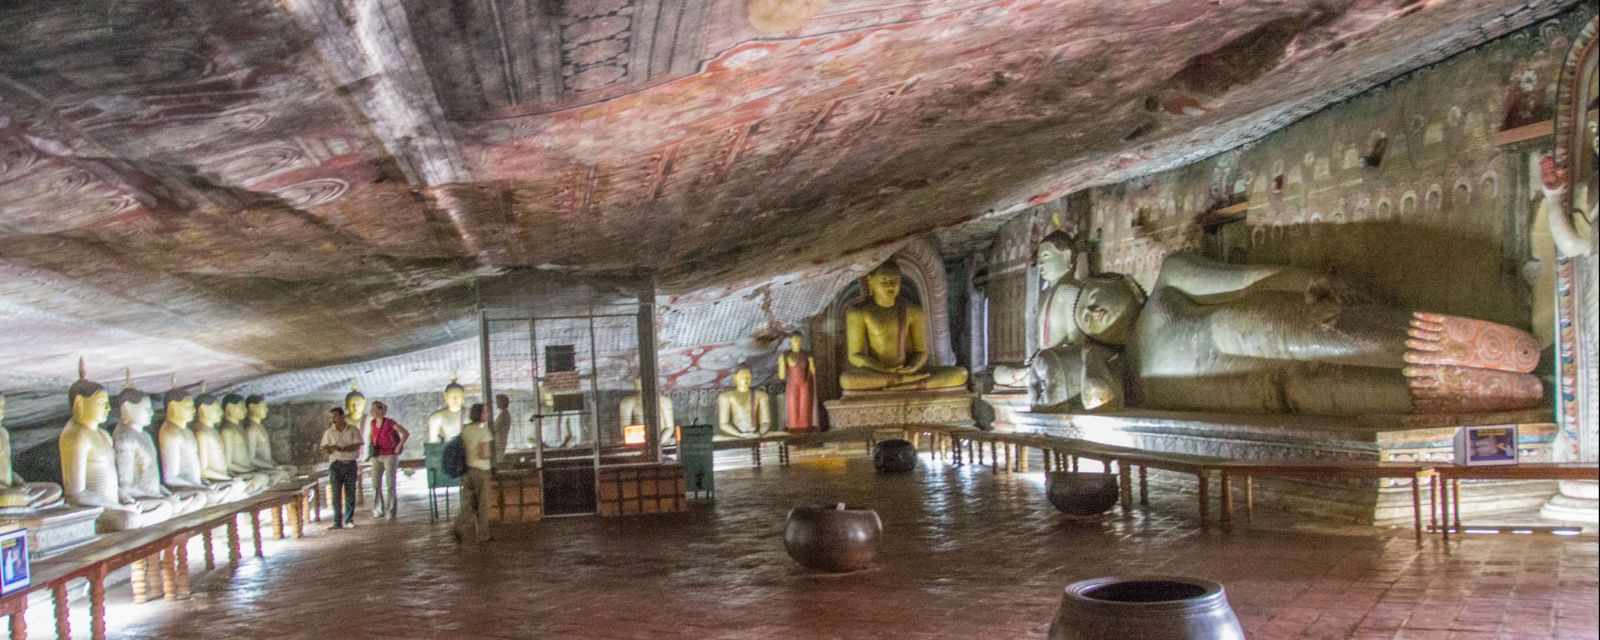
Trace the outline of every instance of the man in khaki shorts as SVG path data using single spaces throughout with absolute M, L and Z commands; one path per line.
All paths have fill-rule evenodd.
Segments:
M 472 526 L 475 540 L 480 543 L 491 541 L 488 522 L 490 498 L 492 490 L 492 464 L 494 435 L 483 419 L 484 409 L 483 404 L 473 404 L 469 411 L 469 423 L 463 427 L 460 436 L 466 457 L 467 471 L 461 479 L 461 496 L 462 506 L 452 533 L 458 543 L 462 541 L 467 527 Z

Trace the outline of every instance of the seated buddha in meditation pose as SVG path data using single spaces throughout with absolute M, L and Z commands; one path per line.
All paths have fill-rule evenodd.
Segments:
M 928 366 L 930 353 L 927 342 L 927 315 L 922 307 L 899 299 L 903 276 L 892 263 L 885 263 L 864 277 L 869 299 L 846 310 L 846 343 L 848 367 L 840 376 L 840 385 L 845 391 L 924 390 L 962 388 L 968 379 L 965 368 Z
M 5 415 L 5 396 L 0 394 L 0 511 L 28 512 L 58 506 L 63 503 L 63 489 L 59 484 L 40 482 L 28 482 L 14 472 L 12 465 L 12 453 L 9 434 L 3 427 Z
M 97 521 L 97 529 L 102 532 L 122 531 L 158 523 L 175 515 L 175 505 L 168 499 L 135 499 L 120 491 L 112 436 L 99 427 L 110 415 L 110 402 L 108 393 L 100 384 L 86 380 L 80 364 L 80 378 L 68 390 L 71 415 L 58 439 L 65 498 L 69 504 L 86 507 L 101 507 L 105 509 Z
M 1165 261 L 1149 299 L 1125 276 L 1098 276 L 1085 281 L 1075 309 L 1075 321 L 1086 336 L 1104 345 L 1125 346 L 1131 404 L 1147 408 L 1258 413 L 1295 413 L 1329 415 L 1486 412 L 1540 407 L 1543 387 L 1531 373 L 1539 361 L 1539 346 L 1528 332 L 1490 322 L 1384 306 L 1326 274 L 1289 267 L 1223 264 L 1188 255 L 1173 255 Z

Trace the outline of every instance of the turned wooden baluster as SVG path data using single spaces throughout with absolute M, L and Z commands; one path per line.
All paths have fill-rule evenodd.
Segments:
M 204 558 L 206 570 L 209 571 L 215 569 L 215 557 L 213 547 L 213 532 L 211 527 L 208 526 L 202 530 L 202 539 L 204 550 Z
M 161 571 L 164 599 L 170 601 L 178 599 L 176 567 L 176 548 L 169 547 L 160 553 Z
M 185 535 L 179 537 L 174 547 L 175 554 L 175 569 L 176 591 L 175 598 L 180 600 L 189 598 L 191 594 L 190 587 L 190 580 L 188 560 L 188 543 L 189 537 Z
M 253 508 L 250 512 L 250 516 L 252 531 L 253 548 L 255 556 L 259 558 L 264 556 L 262 541 L 262 533 L 260 513 L 258 508 Z
M 69 600 L 66 587 L 67 581 L 63 580 L 54 585 L 53 590 L 56 633 L 59 639 L 71 639 L 71 630 Z
M 130 581 L 134 604 L 141 604 L 148 601 L 148 559 L 141 558 L 134 561 L 130 567 Z
M 242 557 L 238 527 L 237 522 L 237 513 L 230 516 L 226 524 L 226 530 L 229 549 L 229 560 L 233 565 L 237 565 L 240 561 Z
M 92 640 L 104 640 L 107 634 L 106 623 L 105 596 L 105 580 L 107 573 L 107 564 L 101 563 L 90 578 L 91 636 Z

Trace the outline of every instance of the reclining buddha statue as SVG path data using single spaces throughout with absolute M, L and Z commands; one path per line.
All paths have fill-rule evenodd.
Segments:
M 1491 412 L 1540 407 L 1543 386 L 1532 372 L 1539 362 L 1539 346 L 1526 331 L 1490 322 L 1388 306 L 1329 275 L 1290 267 L 1222 264 L 1194 256 L 1174 255 L 1166 259 L 1149 299 L 1128 276 L 1113 275 L 1085 278 L 1073 313 L 1077 327 L 1091 342 L 1070 371 L 1053 370 L 1048 363 L 1034 363 L 1035 380 L 1073 379 L 1080 385 L 1116 388 L 1117 367 L 1093 367 L 1095 346 L 1125 347 L 1127 352 L 1117 357 L 1126 373 L 1129 404 L 1143 408 L 1248 413 L 1292 413 L 1324 415 Z

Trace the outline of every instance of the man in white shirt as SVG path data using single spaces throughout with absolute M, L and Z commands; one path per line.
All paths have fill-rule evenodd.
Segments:
M 330 425 L 324 432 L 321 442 L 321 451 L 328 457 L 330 484 L 333 499 L 334 523 L 331 528 L 354 527 L 353 517 L 355 512 L 357 485 L 357 458 L 363 444 L 360 430 L 348 424 L 343 408 L 335 408 L 330 411 Z
M 452 533 L 458 543 L 463 539 L 465 530 L 470 524 L 473 528 L 474 538 L 479 544 L 492 540 L 488 524 L 490 497 L 492 490 L 492 468 L 494 435 L 483 419 L 485 407 L 481 404 L 473 404 L 469 411 L 469 423 L 463 427 L 460 434 L 467 464 L 467 473 L 461 479 L 460 491 L 462 506 Z

